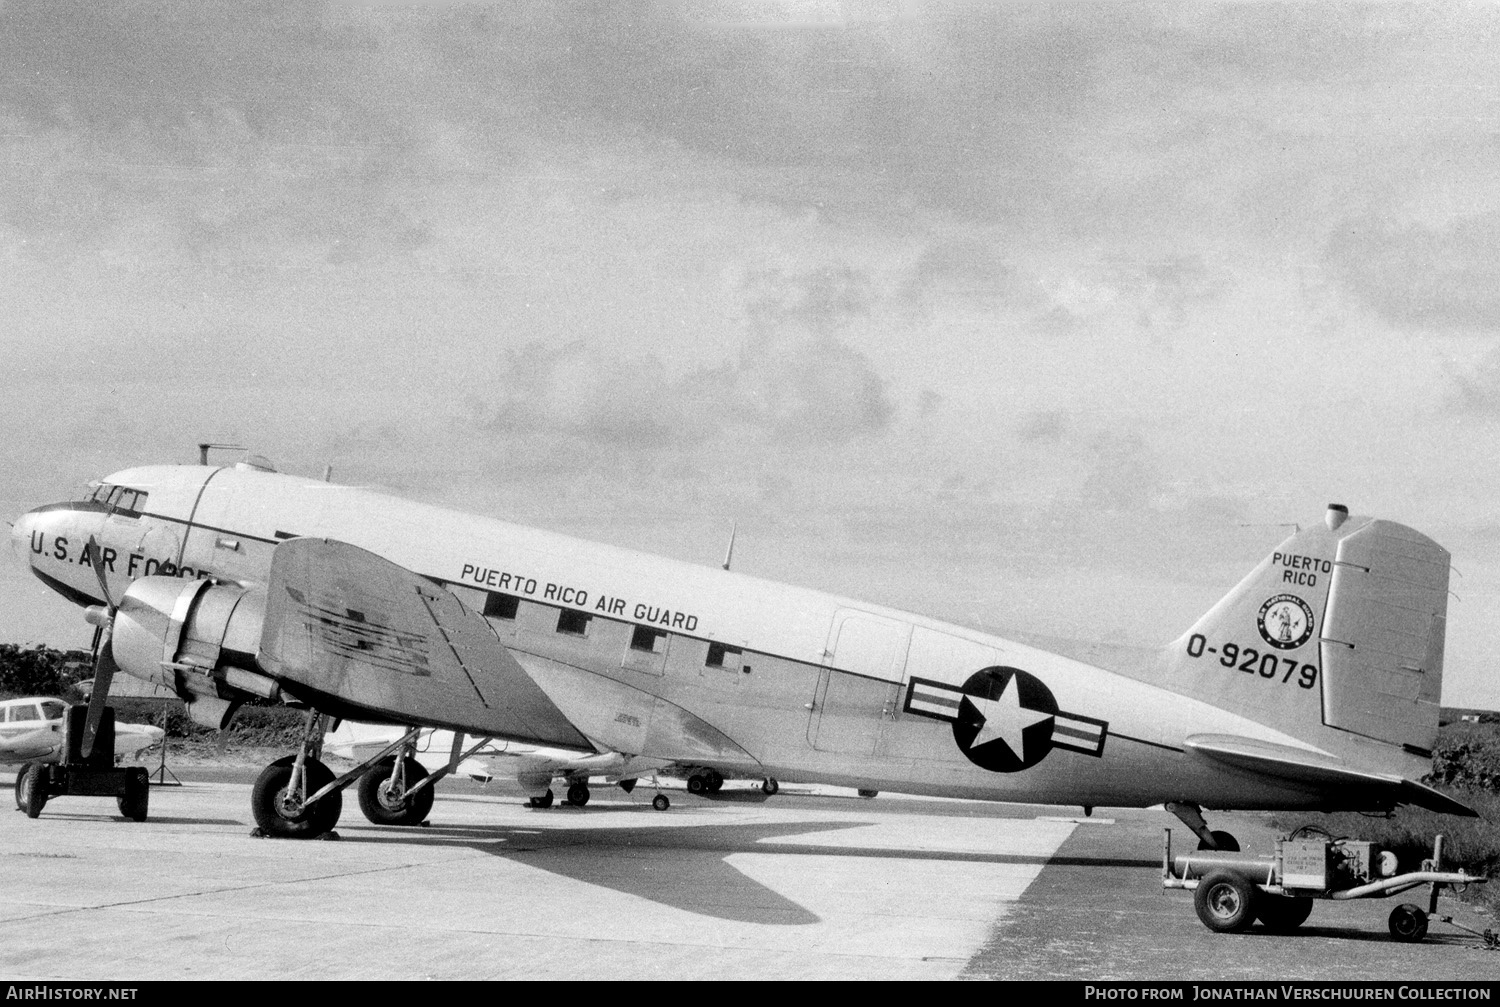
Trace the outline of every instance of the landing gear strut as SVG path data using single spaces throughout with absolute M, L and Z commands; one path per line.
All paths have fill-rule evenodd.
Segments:
M 1167 802 L 1164 807 L 1177 817 L 1199 837 L 1199 850 L 1213 850 L 1229 852 L 1238 852 L 1240 848 L 1236 838 L 1226 831 L 1209 829 L 1198 805 L 1182 802 Z

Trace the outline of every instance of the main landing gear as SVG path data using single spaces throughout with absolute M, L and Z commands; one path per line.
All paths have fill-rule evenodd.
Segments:
M 1198 850 L 1213 850 L 1227 852 L 1238 852 L 1240 847 L 1235 837 L 1226 831 L 1209 829 L 1198 805 L 1184 802 L 1167 802 L 1164 807 L 1181 820 L 1199 839 Z
M 720 773 L 712 769 L 701 769 L 690 775 L 687 780 L 687 788 L 690 793 L 697 795 L 717 793 L 723 787 L 724 779 Z
M 273 761 L 260 775 L 252 789 L 251 802 L 258 835 L 279 838 L 338 838 L 333 831 L 342 813 L 342 791 L 358 779 L 357 793 L 363 814 L 376 825 L 419 825 L 425 822 L 434 801 L 434 785 L 492 739 L 484 737 L 467 752 L 462 751 L 464 735 L 456 732 L 449 764 L 431 775 L 414 757 L 414 746 L 421 729 L 414 728 L 371 758 L 338 777 L 321 761 L 324 716 L 316 711 L 309 711 L 299 753 Z

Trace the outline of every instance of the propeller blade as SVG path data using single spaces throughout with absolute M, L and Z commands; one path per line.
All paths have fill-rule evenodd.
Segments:
M 108 588 L 101 548 L 95 536 L 90 535 L 86 547 L 88 553 L 105 602 L 112 614 L 116 607 Z
M 112 655 L 111 636 L 107 631 L 102 639 L 94 669 L 94 684 L 90 697 L 80 749 L 81 754 L 85 759 L 91 756 L 104 709 L 108 703 L 108 695 L 113 675 L 117 667 Z

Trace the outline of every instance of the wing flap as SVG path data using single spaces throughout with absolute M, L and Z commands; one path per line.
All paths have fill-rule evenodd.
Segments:
M 1394 803 L 1410 804 L 1449 814 L 1476 817 L 1478 812 L 1430 787 L 1394 774 L 1372 773 L 1357 769 L 1336 757 L 1317 752 L 1232 735 L 1194 735 L 1185 740 L 1186 749 L 1214 762 L 1319 789 L 1345 787 L 1365 793 L 1374 792 Z
M 561 747 L 593 750 L 585 739 L 500 642 L 483 617 L 467 609 L 451 592 L 404 568 L 358 547 L 332 540 L 297 538 L 280 543 L 273 554 L 258 662 L 270 674 L 362 708 L 383 712 L 397 719 Z

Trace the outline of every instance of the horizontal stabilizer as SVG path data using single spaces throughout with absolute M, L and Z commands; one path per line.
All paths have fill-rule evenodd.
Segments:
M 1359 770 L 1339 758 L 1318 752 L 1233 735 L 1193 735 L 1185 740 L 1186 749 L 1215 762 L 1318 789 L 1343 788 L 1365 793 L 1376 792 L 1393 803 L 1418 805 L 1441 813 L 1477 817 L 1475 811 L 1432 788 L 1394 774 L 1375 773 Z

